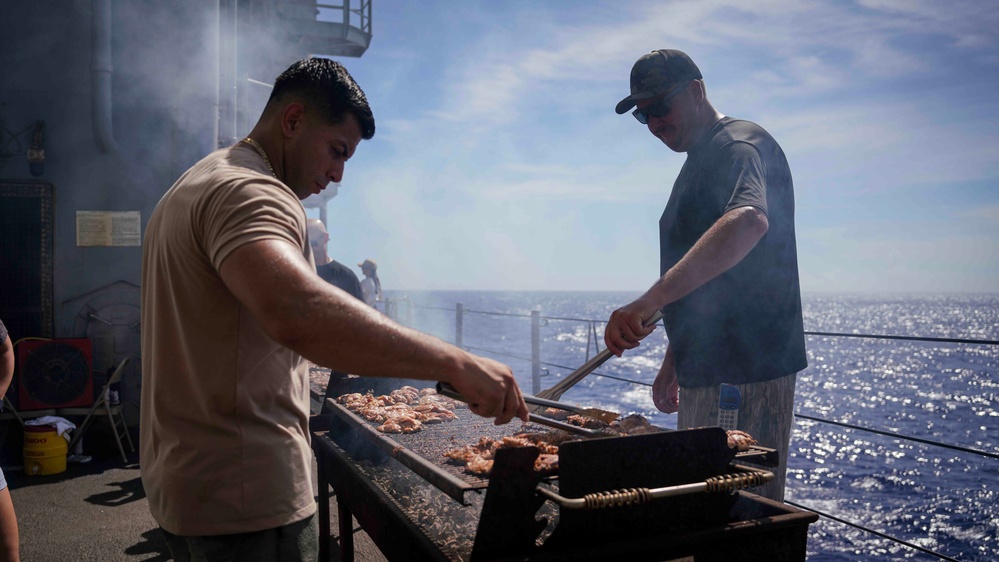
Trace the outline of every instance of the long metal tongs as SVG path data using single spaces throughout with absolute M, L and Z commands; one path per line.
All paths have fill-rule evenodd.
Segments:
M 532 405 L 557 409 L 575 413 L 602 421 L 609 424 L 621 416 L 617 413 L 596 408 L 586 408 L 578 406 L 566 404 L 526 394 L 523 394 L 523 398 L 525 402 Z
M 610 435 L 617 435 L 603 430 L 583 428 L 575 425 L 532 413 L 528 413 L 530 421 L 543 425 L 584 436 L 593 437 L 604 437 Z M 442 382 L 437 382 L 436 389 L 438 394 L 467 403 L 465 397 L 458 392 L 452 385 Z
M 603 351 L 596 355 L 575 371 L 550 388 L 541 391 L 536 396 L 540 398 L 556 401 L 569 389 L 591 373 L 610 358 L 614 356 L 610 350 L 605 348 Z M 648 327 L 658 322 L 663 316 L 661 310 L 657 310 L 651 317 L 643 322 L 643 326 Z

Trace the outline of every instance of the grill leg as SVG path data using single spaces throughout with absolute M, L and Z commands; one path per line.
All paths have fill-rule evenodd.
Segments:
M 330 486 L 325 476 L 325 472 L 322 462 L 317 460 L 318 468 L 317 472 L 318 496 L 319 532 L 319 562 L 330 562 L 330 550 L 329 546 L 330 538 Z
M 354 545 L 352 519 L 352 515 L 350 509 L 343 503 L 338 501 L 338 513 L 339 535 L 340 552 L 341 556 L 340 560 L 343 562 L 353 562 L 354 558 Z

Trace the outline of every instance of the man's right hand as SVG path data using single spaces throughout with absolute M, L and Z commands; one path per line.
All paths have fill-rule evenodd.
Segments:
M 639 341 L 653 332 L 657 324 L 643 326 L 644 321 L 652 317 L 658 309 L 656 305 L 646 294 L 631 303 L 614 311 L 611 315 L 605 328 L 605 346 L 615 355 L 620 357 L 625 350 L 632 349 L 640 345 Z
M 495 425 L 504 424 L 517 417 L 524 421 L 528 420 L 528 410 L 512 372 L 508 366 L 493 360 L 468 353 L 461 374 L 448 381 L 465 399 L 473 413 L 483 417 L 495 418 Z

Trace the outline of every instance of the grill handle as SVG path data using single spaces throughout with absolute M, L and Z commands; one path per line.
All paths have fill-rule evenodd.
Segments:
M 584 428 L 533 413 L 529 413 L 529 420 L 536 423 L 572 433 L 589 437 L 600 437 L 617 436 L 616 433 Z M 444 382 L 437 382 L 436 387 L 438 394 L 467 403 L 467 401 L 451 384 Z
M 564 508 L 575 509 L 596 509 L 637 505 L 642 505 L 656 499 L 705 492 L 728 492 L 761 485 L 773 479 L 775 475 L 769 471 L 758 470 L 739 465 L 732 465 L 738 473 L 730 473 L 708 478 L 702 482 L 651 489 L 647 488 L 635 488 L 586 494 L 583 498 L 566 498 L 553 491 L 546 486 L 539 484 L 536 488 L 536 492 Z

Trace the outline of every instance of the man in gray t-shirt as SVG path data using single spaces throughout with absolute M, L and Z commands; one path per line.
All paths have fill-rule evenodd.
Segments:
M 682 51 L 661 49 L 639 58 L 631 71 L 631 94 L 617 105 L 619 115 L 637 106 L 633 116 L 673 151 L 688 154 L 660 221 L 661 276 L 645 294 L 612 314 L 605 331 L 605 343 L 616 355 L 634 347 L 654 329 L 641 323 L 662 308 L 669 344 L 653 389 L 655 406 L 667 413 L 678 412 L 678 429 L 722 424 L 718 416 L 721 383 L 733 384 L 743 396 L 734 428 L 747 432 L 765 446 L 777 448 L 781 459 L 774 481 L 756 492 L 781 502 L 793 411 L 795 374 L 806 366 L 794 228 L 793 186 L 787 161 L 778 143 L 759 125 L 721 115 L 708 101 L 701 73 L 692 60 Z

